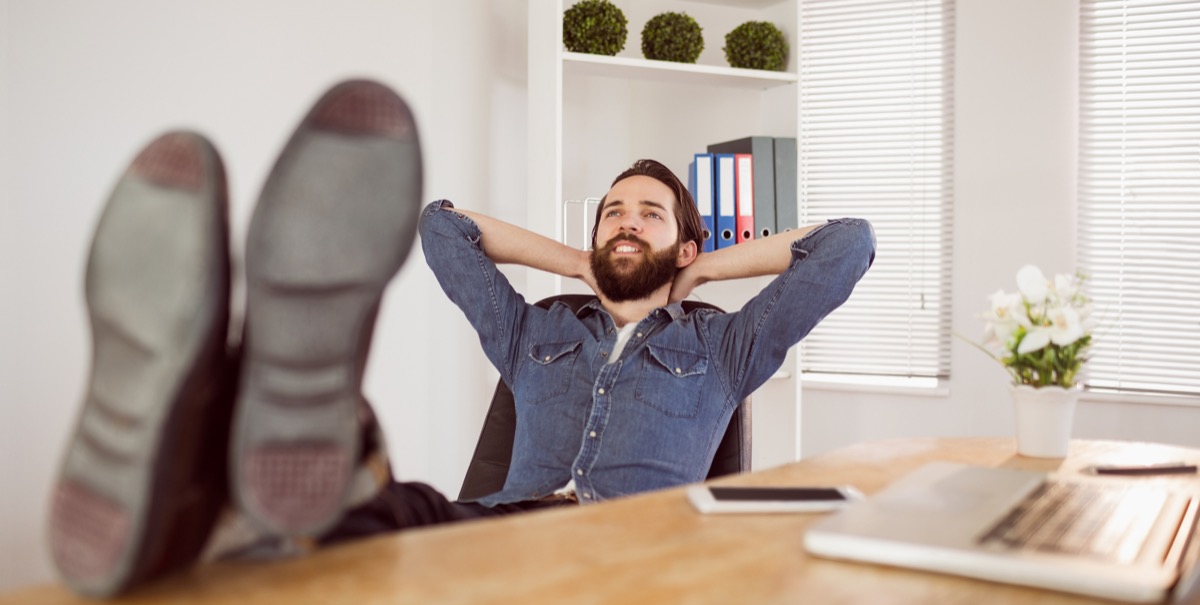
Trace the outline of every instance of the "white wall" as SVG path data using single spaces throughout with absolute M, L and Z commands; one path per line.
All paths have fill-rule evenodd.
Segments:
M 1048 273 L 1074 271 L 1078 59 L 1078 6 L 1074 0 L 958 0 L 957 7 L 955 182 L 953 282 L 953 331 L 976 341 L 983 335 L 979 314 L 987 308 L 987 295 L 997 289 L 1015 290 L 1015 272 L 1022 264 L 1035 263 Z M 954 338 L 949 393 L 932 395 L 833 391 L 807 386 L 803 389 L 801 451 L 806 456 L 861 441 L 906 436 L 1012 436 L 1014 427 L 1005 371 L 961 338 Z M 1200 408 L 1084 400 L 1077 410 L 1074 437 L 1149 440 L 1200 446 Z
M 88 336 L 80 285 L 88 237 L 104 198 L 128 159 L 154 134 L 168 127 L 193 127 L 210 135 L 227 159 L 237 239 L 243 234 L 250 211 L 275 154 L 309 104 L 330 84 L 351 74 L 375 77 L 402 91 L 416 109 L 426 154 L 426 199 L 445 197 L 522 225 L 525 221 L 526 167 L 525 0 L 352 0 L 162 1 L 6 0 L 0 7 L 0 376 L 0 591 L 51 577 L 42 541 L 45 505 L 59 453 L 78 406 L 88 362 Z M 1011 285 L 1018 266 L 1034 261 L 1050 272 L 1072 269 L 1075 172 L 1077 8 L 1073 0 L 961 0 L 958 6 L 954 330 L 974 337 L 988 292 Z M 389 288 L 365 385 L 387 430 L 398 477 L 427 481 L 456 494 L 495 377 L 466 322 L 440 292 L 418 253 Z M 802 446 L 805 455 L 860 441 L 910 435 L 1009 435 L 1012 429 L 1003 371 L 968 345 L 955 340 L 949 396 L 803 390 Z M 1075 433 L 1082 437 L 1149 439 L 1200 446 L 1200 409 L 1084 402 Z
M 6 243 L 15 241 L 15 216 L 13 210 L 13 197 L 9 179 L 10 169 L 10 133 L 8 80 L 10 35 L 8 2 L 0 2 L 0 285 L 0 344 L 0 455 L 0 485 L 4 485 L 5 498 L 0 498 L 0 569 L 7 569 L 12 565 L 10 552 L 9 527 L 19 522 L 4 503 L 9 499 L 7 495 L 28 487 L 18 483 L 19 461 L 15 451 L 5 444 L 13 443 L 19 433 L 17 424 L 8 410 L 16 407 L 7 385 L 13 384 L 16 376 L 15 363 L 18 358 L 16 340 L 7 318 L 13 317 L 15 310 L 11 295 L 17 291 L 15 261 Z M 5 587 L 4 572 L 0 572 L 0 592 Z
M 223 153 L 229 174 L 235 238 L 240 243 L 255 199 L 278 150 L 309 106 L 328 86 L 350 76 L 378 78 L 406 96 L 417 116 L 425 153 L 426 199 L 445 197 L 503 217 L 523 213 L 525 163 L 525 0 L 354 0 L 162 1 L 6 0 L 0 4 L 0 258 L 3 277 L 0 328 L 0 590 L 51 578 L 43 538 L 47 498 L 61 449 L 78 408 L 88 365 L 89 336 L 82 300 L 82 268 L 93 224 L 114 181 L 141 145 L 166 128 L 185 127 L 205 132 Z M 462 315 L 443 297 L 417 247 L 386 296 L 365 387 L 387 430 L 397 476 L 428 481 L 448 493 L 457 493 L 495 378 Z

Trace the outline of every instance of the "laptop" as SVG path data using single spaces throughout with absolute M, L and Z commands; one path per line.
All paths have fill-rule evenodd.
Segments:
M 919 569 L 1134 602 L 1158 602 L 1170 598 L 1177 602 L 1200 602 L 1200 565 L 1196 564 L 1200 553 L 1200 480 L 1188 487 L 1148 478 L 1086 477 L 1057 478 L 1043 473 L 938 462 L 925 465 L 875 495 L 814 523 L 803 536 L 806 550 L 819 556 Z

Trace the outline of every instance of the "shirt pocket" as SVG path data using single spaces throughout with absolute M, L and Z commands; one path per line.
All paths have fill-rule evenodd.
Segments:
M 698 414 L 703 384 L 708 364 L 708 358 L 697 352 L 667 348 L 660 345 L 647 345 L 647 353 L 635 392 L 635 399 L 671 417 L 692 418 Z
M 582 345 L 581 341 L 558 342 L 534 344 L 530 347 L 525 379 L 520 381 L 526 400 L 532 403 L 540 403 L 568 392 L 571 382 L 573 367 Z

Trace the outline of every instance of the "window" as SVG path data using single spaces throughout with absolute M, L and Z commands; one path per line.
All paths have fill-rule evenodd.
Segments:
M 801 369 L 808 378 L 839 377 L 856 382 L 900 380 L 902 384 L 934 384 L 949 377 L 951 248 L 953 178 L 953 76 L 954 2 L 950 0 L 799 0 L 800 28 L 798 46 L 800 111 L 798 141 L 801 224 L 842 216 L 867 217 L 875 227 L 879 252 L 875 263 L 847 303 L 824 320 L 802 343 Z
M 1084 381 L 1089 389 L 1138 393 L 1200 395 L 1200 2 L 1152 0 L 1085 0 L 1081 6 L 1079 224 L 1079 265 L 1086 275 L 1098 318 L 1091 359 L 1085 367 Z

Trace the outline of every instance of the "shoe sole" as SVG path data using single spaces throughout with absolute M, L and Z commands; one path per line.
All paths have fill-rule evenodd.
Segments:
M 291 535 L 317 535 L 338 520 L 362 446 L 357 417 L 362 398 L 361 383 L 377 311 L 385 287 L 403 263 L 415 238 L 421 191 L 421 159 L 414 119 L 405 103 L 391 90 L 370 81 L 350 81 L 334 87 L 318 101 L 290 139 L 267 180 L 251 221 L 246 246 L 247 298 L 242 374 L 238 398 L 231 468 L 237 503 L 245 513 L 268 530 Z
M 176 524 L 183 520 L 202 526 L 208 513 L 189 509 L 199 502 L 188 488 L 212 491 L 221 485 L 195 485 L 206 416 L 213 413 L 213 395 L 224 357 L 229 318 L 228 220 L 225 177 L 219 157 L 210 143 L 194 133 L 168 132 L 142 149 L 118 182 L 97 225 L 85 272 L 85 294 L 92 334 L 92 364 L 82 407 L 52 497 L 49 533 L 51 556 L 63 580 L 78 593 L 101 597 L 115 595 L 137 579 L 187 556 Z M 207 528 L 193 526 L 186 531 L 194 543 Z

